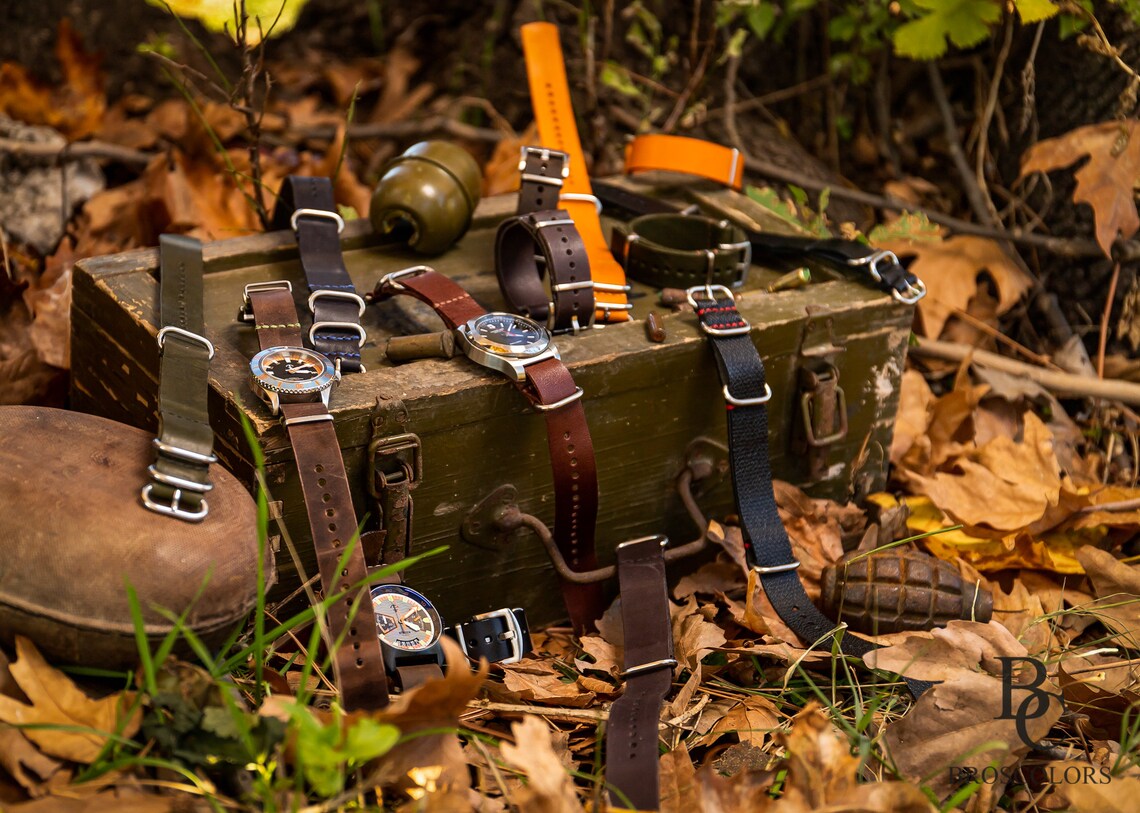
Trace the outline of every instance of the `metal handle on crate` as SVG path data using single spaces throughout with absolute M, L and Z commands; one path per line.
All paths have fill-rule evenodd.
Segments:
M 512 485 L 504 485 L 496 489 L 468 512 L 462 524 L 461 534 L 469 541 L 479 545 L 489 534 L 495 541 L 494 547 L 505 547 L 508 542 L 502 541 L 520 529 L 527 529 L 533 532 L 542 544 L 560 578 L 574 584 L 591 584 L 616 577 L 616 566 L 612 565 L 587 571 L 576 571 L 571 569 L 558 549 L 550 529 L 538 518 L 521 510 L 516 501 L 517 491 Z M 683 545 L 667 548 L 664 553 L 665 564 L 696 554 L 705 549 L 708 543 L 708 522 L 697 505 L 691 489 L 694 483 L 712 474 L 712 464 L 699 458 L 691 458 L 677 478 L 677 491 L 689 515 L 702 531 L 698 537 Z M 662 535 L 663 545 L 668 541 Z

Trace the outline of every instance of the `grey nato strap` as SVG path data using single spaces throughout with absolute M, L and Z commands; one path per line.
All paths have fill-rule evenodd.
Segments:
M 200 241 L 183 236 L 163 234 L 160 238 L 160 327 L 157 337 L 160 359 L 158 406 L 160 431 L 154 441 L 156 460 L 148 469 L 150 480 L 141 490 L 142 503 L 151 511 L 193 522 L 204 520 L 209 510 L 205 495 L 213 487 L 209 480 L 208 466 L 217 460 L 213 453 L 214 436 L 210 426 L 207 406 L 209 365 L 215 350 L 204 334 L 203 301 L 203 261 Z

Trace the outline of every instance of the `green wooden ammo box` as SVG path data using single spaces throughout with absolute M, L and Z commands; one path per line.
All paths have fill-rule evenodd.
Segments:
M 525 606 L 535 626 L 564 619 L 555 574 L 539 541 L 524 531 L 504 547 L 465 537 L 460 528 L 471 509 L 499 486 L 516 486 L 520 507 L 550 524 L 554 507 L 544 422 L 509 381 L 461 357 L 391 364 L 384 354 L 387 336 L 441 330 L 436 315 L 406 296 L 369 307 L 363 320 L 369 338 L 361 353 L 368 372 L 345 377 L 330 401 L 359 516 L 377 515 L 370 487 L 370 456 L 394 433 L 414 433 L 419 439 L 423 472 L 414 489 L 414 553 L 447 544 L 448 550 L 408 570 L 407 580 L 433 599 L 447 619 L 505 606 Z M 724 405 L 712 355 L 691 311 L 673 312 L 659 305 L 657 292 L 634 282 L 632 321 L 556 339 L 563 359 L 582 388 L 599 469 L 598 554 L 607 565 L 618 542 L 659 532 L 682 544 L 697 534 L 675 490 L 675 479 L 695 452 L 712 458 L 714 474 L 697 485 L 698 501 L 712 518 L 732 513 L 732 491 L 726 477 Z M 764 290 L 780 274 L 754 266 L 739 305 L 764 359 L 774 396 L 769 404 L 775 476 L 804 486 L 812 495 L 844 499 L 882 488 L 913 309 L 864 284 L 819 274 L 810 286 L 770 294 Z M 283 522 L 310 575 L 315 569 L 301 489 L 285 432 L 248 387 L 248 361 L 257 348 L 253 329 L 235 320 L 245 283 L 283 278 L 292 280 L 300 298 L 305 290 L 292 234 L 279 232 L 206 244 L 206 332 L 217 348 L 211 371 L 210 409 L 221 463 L 252 485 L 252 463 L 239 415 L 248 417 L 264 449 L 272 498 L 281 502 Z M 72 407 L 152 430 L 156 423 L 157 251 L 140 250 L 78 263 L 73 290 Z M 516 205 L 513 195 L 482 201 L 470 231 L 456 247 L 429 264 L 459 281 L 488 309 L 503 309 L 492 263 L 496 224 Z M 811 454 L 804 451 L 804 413 L 811 412 L 810 373 L 829 361 L 838 369 L 848 421 L 846 434 Z M 344 233 L 345 262 L 359 291 L 369 291 L 382 274 L 424 261 L 404 248 L 379 245 L 366 218 L 350 223 Z M 730 191 L 694 185 L 655 189 L 658 193 L 752 225 L 787 231 L 747 198 Z M 298 579 L 290 554 L 281 546 L 277 596 L 297 587 Z M 648 341 L 643 320 L 651 310 L 663 315 L 664 343 Z

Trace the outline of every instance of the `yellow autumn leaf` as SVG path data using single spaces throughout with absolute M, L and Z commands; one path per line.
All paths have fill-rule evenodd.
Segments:
M 246 0 L 245 7 L 249 20 L 247 35 L 248 44 L 257 45 L 264 36 L 277 36 L 292 29 L 308 0 Z M 165 8 L 179 17 L 199 20 L 210 31 L 225 31 L 233 38 L 235 31 L 235 0 L 147 0 L 150 4 Z
M 131 707 L 134 697 L 131 692 L 118 692 L 99 699 L 91 699 L 63 673 L 49 665 L 28 639 L 16 636 L 17 660 L 9 666 L 11 676 L 30 702 L 26 704 L 5 695 L 0 695 L 0 722 L 22 727 L 24 734 L 46 754 L 84 764 L 93 763 L 114 732 L 128 738 L 138 731 L 142 710 L 138 708 L 126 723 L 121 718 Z

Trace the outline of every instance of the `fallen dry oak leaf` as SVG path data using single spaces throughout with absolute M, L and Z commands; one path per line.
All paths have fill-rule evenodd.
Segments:
M 1053 762 L 1041 767 L 1047 778 L 1054 782 L 1053 793 L 1061 799 L 1070 813 L 1134 813 L 1140 798 L 1140 777 L 1109 777 L 1086 762 Z
M 998 294 L 997 315 L 1005 314 L 1032 287 L 1033 281 L 1012 259 L 997 241 L 984 237 L 960 235 L 939 241 L 888 240 L 880 242 L 877 247 L 890 250 L 901 257 L 914 255 L 915 259 L 909 269 L 926 283 L 927 295 L 917 304 L 922 335 L 935 339 L 939 337 L 948 319 L 957 311 L 966 311 L 978 290 L 978 276 L 987 273 L 994 282 Z
M 43 753 L 18 729 L 5 725 L 0 725 L 0 767 L 5 771 L 33 796 L 38 795 L 47 781 L 59 771 L 64 763 Z
M 701 660 L 711 652 L 724 645 L 726 638 L 724 630 L 710 619 L 717 613 L 714 605 L 699 605 L 695 597 L 691 597 L 684 605 L 671 607 L 674 655 L 680 667 L 695 670 L 699 669 Z
M 946 462 L 951 471 L 939 471 L 928 477 L 902 472 L 903 479 L 917 493 L 927 495 L 940 509 L 975 535 L 1000 536 L 1026 528 L 1043 519 L 1048 509 L 1058 506 L 1061 490 L 1060 470 L 1053 450 L 1051 433 L 1041 420 L 1031 412 L 1025 414 L 1023 438 L 1019 443 L 1008 437 L 999 437 L 979 448 L 967 450 L 959 456 Z
M 29 726 L 21 730 L 47 755 L 84 764 L 94 762 L 113 734 L 129 737 L 138 731 L 142 709 L 137 709 L 126 719 L 136 695 L 130 692 L 118 692 L 96 700 L 87 696 L 63 673 L 49 665 L 30 641 L 18 635 L 16 641 L 17 660 L 8 666 L 12 677 L 28 699 L 27 705 L 7 696 L 0 695 L 0 723 Z M 40 728 L 36 726 L 61 726 L 66 728 Z
M 1129 649 L 1140 650 L 1140 568 L 1126 564 L 1107 551 L 1089 545 L 1077 551 L 1076 555 L 1086 573 L 1097 601 L 1082 608 L 1093 614 Z
M 822 810 L 842 812 L 871 811 L 878 813 L 929 813 L 935 809 L 918 787 L 904 782 L 886 781 L 863 784 L 858 781 L 861 759 L 851 753 L 851 743 L 840 734 L 820 706 L 813 702 L 793 718 L 790 731 L 778 735 L 786 750 L 787 779 L 777 811 L 783 812 L 786 805 L 793 810 Z
M 943 680 L 924 693 L 906 715 L 886 728 L 883 741 L 890 759 L 903 777 L 925 786 L 939 799 L 945 799 L 959 786 L 960 768 L 978 771 L 995 764 L 1005 769 L 1014 766 L 1030 749 L 1021 739 L 1017 719 L 1003 719 L 1004 706 L 1001 657 L 1025 658 L 1028 652 L 1001 624 L 953 621 L 945 629 L 911 635 L 903 643 L 873 651 L 865 659 L 870 666 L 903 672 L 909 677 Z M 1035 743 L 1047 734 L 1063 711 L 1056 684 L 1046 679 L 1039 689 L 1052 693 L 1041 715 L 1025 720 L 1025 732 Z M 1033 711 L 1041 696 L 1016 686 L 1011 691 L 1011 708 Z M 998 782 L 986 789 L 999 797 L 1004 784 L 1000 772 Z M 1015 675 L 1015 683 L 1025 680 Z
M 1140 137 L 1135 120 L 1104 122 L 1077 128 L 1058 137 L 1042 140 L 1028 149 L 1022 161 L 1021 177 L 1037 171 L 1046 172 L 1067 167 L 1087 156 L 1089 161 L 1073 174 L 1077 182 L 1073 195 L 1074 203 L 1088 203 L 1093 208 L 1097 242 L 1108 257 L 1112 257 L 1112 245 L 1119 233 L 1125 240 L 1132 237 L 1140 226 L 1140 218 L 1135 205 L 1133 188 L 1140 176 Z
M 811 813 L 808 809 L 773 799 L 766 792 L 775 775 L 761 771 L 741 771 L 727 778 L 706 766 L 697 772 L 686 747 L 682 745 L 663 755 L 659 761 L 660 801 L 661 813 L 777 813 Z
M 736 734 L 740 742 L 763 747 L 780 725 L 780 715 L 775 705 L 765 697 L 753 695 L 747 695 L 734 703 L 727 713 L 715 722 L 709 732 L 701 737 L 699 741 L 702 745 L 710 744 L 728 734 Z
M 584 708 L 592 705 L 595 699 L 595 694 L 580 687 L 576 679 L 570 679 L 546 659 L 526 658 L 516 663 L 503 665 L 503 688 L 517 699 L 543 704 L 576 708 Z
M 515 743 L 503 742 L 501 748 L 502 756 L 508 764 L 526 775 L 528 781 L 526 785 L 517 789 L 511 794 L 510 801 L 520 809 L 540 813 L 582 813 L 583 807 L 577 798 L 572 780 L 555 751 L 549 727 L 536 716 L 528 716 L 510 726 Z

